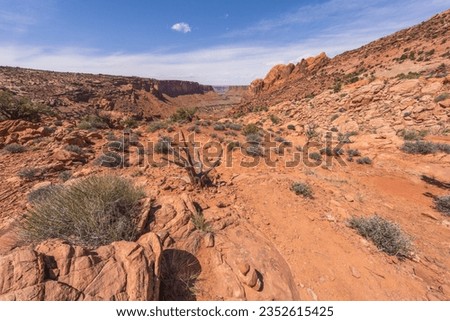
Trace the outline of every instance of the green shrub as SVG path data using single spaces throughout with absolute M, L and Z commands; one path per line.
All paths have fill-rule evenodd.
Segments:
M 400 132 L 400 136 L 404 138 L 402 139 L 409 141 L 416 140 L 420 140 L 424 138 L 428 132 L 424 131 L 408 130 L 404 130 Z
M 15 96 L 11 93 L 6 91 L 0 90 L 0 120 L 5 119 L 9 119 L 13 120 L 17 119 L 21 119 L 29 121 L 39 121 L 42 115 L 52 115 L 54 114 L 49 107 L 42 104 L 34 103 L 28 98 L 24 97 Z
M 377 215 L 374 215 L 370 217 L 352 217 L 349 221 L 349 226 L 357 231 L 362 236 L 371 241 L 381 250 L 390 255 L 394 255 L 402 257 L 409 257 L 412 246 L 409 239 L 402 231 L 399 226 Z
M 178 108 L 176 111 L 170 118 L 173 122 L 181 122 L 179 123 L 186 122 L 191 122 L 194 118 L 195 115 L 197 111 L 197 108 Z
M 194 132 L 198 134 L 201 133 L 201 130 L 199 126 L 197 125 L 193 125 L 195 126 L 191 126 L 187 128 L 187 131 L 190 132 Z
M 139 125 L 139 121 L 132 117 L 127 117 L 121 121 L 121 125 L 125 127 L 126 128 L 135 128 Z
M 258 134 L 260 132 L 260 128 L 255 124 L 248 124 L 242 129 L 242 133 L 246 136 L 250 134 Z
M 313 192 L 311 188 L 307 183 L 299 182 L 295 182 L 291 185 L 291 189 L 296 195 L 300 195 L 306 198 L 313 198 Z
M 164 136 L 160 138 L 159 138 L 158 142 L 155 144 L 154 149 L 155 153 L 160 154 L 167 154 L 170 152 L 170 148 L 172 143 L 172 139 L 170 137 Z
M 37 242 L 52 238 L 59 238 L 74 244 L 78 244 L 91 247 L 95 247 L 108 244 L 115 241 L 123 240 L 134 241 L 138 236 L 136 226 L 140 211 L 139 201 L 144 195 L 142 190 L 134 187 L 128 180 L 115 176 L 91 176 L 70 185 L 51 190 L 42 198 L 33 203 L 33 207 L 29 210 L 24 222 L 22 234 L 25 239 L 33 242 Z
M 281 120 L 279 117 L 273 114 L 271 114 L 270 117 L 271 122 L 274 124 L 279 124 Z
M 163 121 L 152 121 L 148 126 L 147 130 L 152 133 L 162 129 L 166 129 L 167 127 L 167 123 Z
M 229 151 L 233 151 L 235 149 L 240 148 L 241 145 L 239 141 L 232 141 L 227 144 L 227 150 Z
M 211 226 L 206 220 L 201 210 L 197 210 L 196 213 L 192 214 L 191 217 L 191 221 L 196 229 L 197 230 L 198 230 L 205 233 L 210 233 L 212 232 L 212 228 Z
M 444 196 L 436 197 L 434 200 L 435 205 L 437 210 L 445 214 L 446 215 L 450 215 L 450 195 L 448 195 Z
M 110 128 L 109 127 L 109 125 L 111 121 L 107 116 L 102 116 L 95 114 L 92 114 L 84 116 L 78 125 L 78 128 L 83 130 L 104 129 Z
M 359 164 L 365 165 L 364 164 L 368 165 L 372 164 L 372 160 L 368 157 L 363 157 L 358 159 L 355 161 Z
M 260 135 L 258 134 L 250 134 L 246 135 L 246 141 L 249 143 L 254 144 L 258 144 L 262 142 L 262 139 Z
M 3 149 L 10 153 L 14 154 L 19 153 L 25 152 L 26 150 L 26 148 L 25 147 L 21 145 L 16 143 L 14 143 L 6 145 Z

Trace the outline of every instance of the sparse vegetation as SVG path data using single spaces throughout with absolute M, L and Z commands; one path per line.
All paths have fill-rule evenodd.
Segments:
M 226 127 L 229 129 L 237 131 L 242 130 L 242 125 L 234 123 L 226 123 Z
M 67 170 L 60 172 L 58 176 L 59 178 L 62 182 L 66 182 L 68 180 L 72 177 L 72 172 L 70 170 Z
M 76 145 L 67 145 L 63 148 L 66 150 L 70 152 L 72 152 L 78 154 L 82 154 L 83 152 L 82 148 Z
M 316 130 L 318 126 L 315 124 L 310 124 L 305 127 L 305 135 L 307 139 L 308 142 L 315 139 L 319 137 L 319 133 Z
M 375 215 L 368 217 L 352 217 L 349 221 L 349 226 L 357 231 L 362 236 L 370 240 L 381 250 L 387 253 L 387 254 L 402 257 L 409 257 L 412 246 L 409 239 L 402 231 L 398 225 L 387 220 L 375 214 Z
M 80 129 L 87 130 L 102 129 L 106 129 L 110 127 L 111 120 L 106 115 L 94 114 L 84 116 L 78 125 L 79 130 Z
M 140 209 L 139 200 L 144 197 L 143 191 L 133 186 L 128 180 L 115 176 L 92 176 L 76 182 L 76 183 L 49 191 L 43 198 L 35 201 L 32 208 L 28 212 L 23 225 L 23 237 L 32 242 L 37 242 L 51 238 L 60 238 L 74 244 L 78 244 L 93 247 L 108 244 L 114 241 L 123 240 L 133 241 L 137 238 L 136 222 L 139 217 Z
M 201 209 L 197 209 L 196 213 L 192 214 L 191 217 L 191 221 L 196 229 L 197 230 L 206 233 L 210 233 L 212 232 L 212 228 L 208 222 L 206 220 Z
M 124 160 L 122 156 L 118 153 L 113 151 L 108 151 L 96 158 L 95 164 L 101 166 L 112 168 L 117 167 L 124 166 Z
M 307 183 L 299 182 L 295 182 L 291 185 L 291 189 L 296 195 L 300 195 L 306 198 L 313 198 L 313 192 L 311 188 Z
M 28 202 L 32 203 L 40 201 L 46 198 L 52 193 L 61 188 L 61 185 L 57 185 L 52 184 L 39 188 L 31 191 L 27 196 Z
M 163 121 L 153 121 L 148 125 L 147 130 L 152 133 L 162 129 L 164 129 L 168 128 L 167 123 Z
M 322 157 L 320 153 L 318 152 L 313 152 L 309 154 L 309 158 L 316 161 L 321 161 L 322 159 Z
M 262 137 L 258 134 L 249 134 L 247 135 L 246 136 L 246 141 L 249 143 L 254 144 L 258 144 L 262 142 Z
M 361 156 L 361 154 L 359 150 L 355 149 L 349 149 L 347 152 L 348 156 L 351 157 L 357 157 Z
M 400 136 L 403 137 L 404 140 L 412 141 L 413 140 L 420 140 L 424 138 L 427 134 L 427 133 L 428 132 L 424 131 L 408 130 L 404 130 L 400 132 Z
M 281 120 L 279 117 L 273 114 L 271 114 L 270 117 L 271 122 L 274 124 L 279 124 Z
M 0 90 L 0 120 L 10 119 L 12 120 L 21 119 L 34 122 L 40 120 L 42 115 L 52 115 L 54 114 L 50 108 L 42 104 L 34 103 L 28 98 L 16 96 L 11 93 L 6 91 Z
M 448 195 L 444 196 L 437 197 L 434 199 L 434 203 L 436 207 L 437 210 L 448 216 L 450 216 L 450 195 Z
M 218 123 L 214 125 L 213 128 L 214 130 L 219 131 L 224 131 L 226 130 L 226 126 L 224 124 Z
M 155 144 L 154 149 L 155 153 L 159 154 L 163 154 L 167 155 L 170 151 L 170 147 L 172 143 L 172 139 L 170 137 L 164 136 L 160 138 L 159 138 L 158 142 Z
M 251 144 L 247 146 L 246 145 L 245 150 L 246 154 L 250 156 L 259 157 L 264 155 L 264 151 L 263 150 L 259 145 Z
M 424 155 L 431 154 L 438 152 L 442 152 L 445 153 L 450 154 L 450 145 L 448 144 L 428 142 L 429 141 L 422 141 L 418 140 L 413 142 L 409 141 L 405 142 L 400 149 L 406 153 L 413 154 L 420 154 Z
M 232 141 L 227 144 L 227 149 L 228 151 L 232 151 L 236 149 L 241 147 L 241 145 L 239 141 Z
M 248 124 L 242 129 L 243 135 L 247 136 L 247 135 L 251 134 L 255 134 L 259 133 L 260 129 L 256 124 Z
M 181 123 L 192 122 L 196 113 L 197 113 L 197 108 L 178 108 L 175 113 L 170 117 L 171 121 Z
M 18 173 L 18 176 L 22 179 L 28 181 L 32 181 L 38 178 L 39 169 L 38 169 L 34 167 L 25 167 L 21 169 L 20 169 Z
M 365 165 L 369 165 L 372 164 L 372 160 L 368 157 L 363 157 L 358 159 L 355 161 L 359 164 Z
M 23 146 L 19 144 L 15 143 L 11 143 L 11 144 L 6 145 L 3 149 L 8 152 L 12 154 L 22 153 L 26 151 L 26 148 Z

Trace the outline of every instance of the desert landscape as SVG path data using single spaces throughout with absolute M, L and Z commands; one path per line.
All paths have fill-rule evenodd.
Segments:
M 49 71 L 3 66 L 0 72 L 0 300 L 350 300 L 450 300 L 450 9 L 424 22 L 331 58 L 325 53 L 290 64 L 273 66 L 264 79 L 257 79 L 246 86 L 210 86 L 188 81 Z

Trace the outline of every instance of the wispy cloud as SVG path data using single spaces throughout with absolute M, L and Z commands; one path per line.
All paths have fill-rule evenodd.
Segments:
M 180 23 L 174 23 L 176 24 L 172 25 L 171 29 L 178 32 L 186 33 L 191 32 L 191 28 L 189 24 L 182 22 L 178 22 Z
M 0 0 L 0 31 L 3 31 L 15 34 L 26 33 L 32 26 L 37 24 L 40 20 L 45 19 L 46 15 L 51 12 L 54 4 L 52 0 L 42 0 L 38 1 L 30 0 L 23 0 L 19 1 L 11 0 Z

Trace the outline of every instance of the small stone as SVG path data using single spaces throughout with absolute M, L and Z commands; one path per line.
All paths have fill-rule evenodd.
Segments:
M 359 279 L 361 276 L 361 275 L 358 270 L 354 267 L 352 266 L 351 268 L 350 266 L 351 272 L 353 276 L 354 277 Z
M 318 299 L 317 295 L 315 293 L 311 288 L 307 288 L 307 291 L 309 295 L 310 295 L 313 300 L 313 301 L 317 301 Z
M 238 266 L 238 267 L 241 273 L 245 276 L 247 275 L 250 270 L 250 265 L 247 263 L 243 263 Z

